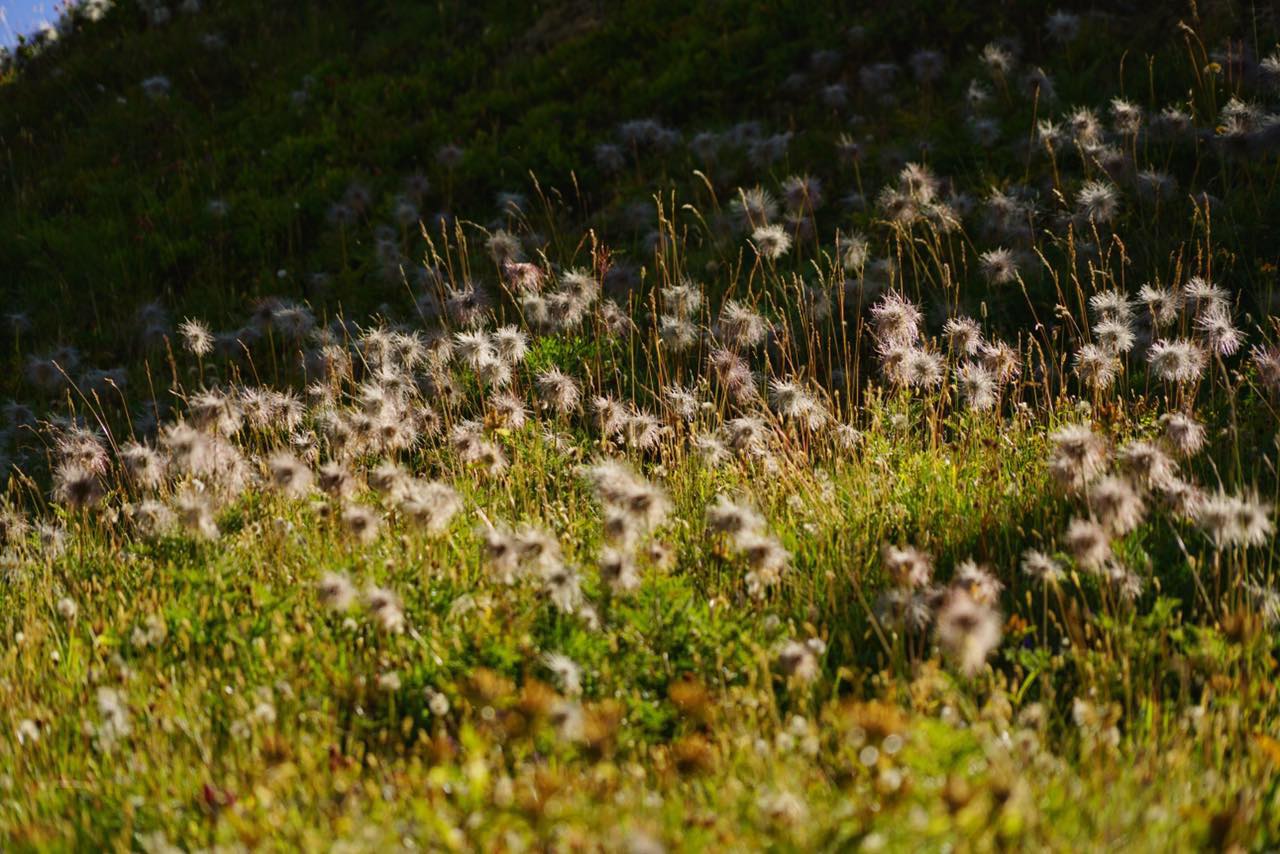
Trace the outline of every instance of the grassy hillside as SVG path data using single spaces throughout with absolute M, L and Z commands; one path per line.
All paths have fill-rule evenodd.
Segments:
M 798 850 L 991 848 L 1267 849 L 1280 841 L 1276 548 L 1278 174 L 1280 55 L 1275 17 L 1245 3 L 1145 6 L 914 2 L 857 10 L 833 2 L 104 2 L 86 3 L 0 61 L 0 293 L 5 309 L 0 438 L 0 835 L 6 849 Z

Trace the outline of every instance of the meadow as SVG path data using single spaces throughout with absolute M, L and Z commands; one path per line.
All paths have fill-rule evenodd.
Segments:
M 0 57 L 0 846 L 11 851 L 469 850 L 630 851 L 1268 850 L 1280 846 L 1279 600 L 1276 525 L 1280 336 L 1280 21 L 1267 9 L 1236 2 L 1109 4 L 928 0 L 855 10 L 834 0 L 413 3 L 85 0 Z

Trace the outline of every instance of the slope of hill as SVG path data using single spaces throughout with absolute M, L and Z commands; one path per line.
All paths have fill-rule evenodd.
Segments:
M 92 0 L 0 62 L 0 296 L 5 304 L 0 526 L 0 835 L 7 849 L 332 848 L 728 850 L 969 847 L 1268 848 L 1280 837 L 1275 506 L 1280 354 L 1276 313 L 1280 60 L 1275 17 L 1243 3 L 1057 5 L 929 0 L 851 10 L 845 3 L 658 0 L 436 3 Z

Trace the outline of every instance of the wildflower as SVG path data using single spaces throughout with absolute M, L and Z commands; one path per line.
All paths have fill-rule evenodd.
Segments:
M 97 474 L 71 463 L 61 463 L 55 470 L 53 479 L 54 483 L 54 498 L 69 509 L 76 510 L 88 509 L 99 502 L 105 496 L 105 491 Z
M 544 406 L 561 415 L 567 415 L 578 409 L 581 393 L 577 383 L 557 367 L 552 367 L 538 374 L 536 379 L 537 387 Z
M 407 471 L 399 464 L 389 460 L 384 460 L 368 473 L 369 485 L 376 491 L 384 495 L 391 495 L 398 494 L 410 477 Z
M 214 344 L 213 336 L 208 327 L 204 322 L 197 319 L 188 318 L 179 325 L 179 333 L 188 352 L 198 357 L 203 357 L 212 352 Z
M 761 316 L 737 301 L 729 300 L 722 307 L 716 330 L 717 337 L 726 346 L 736 351 L 754 348 L 764 341 L 769 329 L 767 321 Z
M 78 363 L 78 357 L 74 350 L 68 349 L 66 353 L 44 358 L 33 355 L 27 358 L 26 377 L 33 384 L 45 391 L 52 392 L 60 390 L 67 381 L 67 374 L 75 370 Z
M 667 349 L 674 354 L 682 353 L 696 346 L 699 336 L 697 327 L 689 320 L 679 316 L 664 315 L 659 318 L 659 336 Z
M 845 272 L 854 273 L 860 273 L 866 265 L 870 254 L 870 248 L 868 240 L 862 234 L 854 234 L 842 238 L 838 235 L 838 245 L 841 249 L 840 260 L 842 268 Z
M 1057 585 L 1064 577 L 1063 568 L 1057 560 L 1037 550 L 1028 550 L 1022 555 L 1021 566 L 1023 573 L 1034 580 L 1046 585 Z
M 745 533 L 761 531 L 765 525 L 764 519 L 752 508 L 744 504 L 735 502 L 722 494 L 716 497 L 715 503 L 706 507 L 706 520 L 708 529 L 715 533 L 735 537 Z
M 1194 342 L 1184 339 L 1158 340 L 1150 346 L 1147 358 L 1156 377 L 1166 382 L 1184 384 L 1197 381 L 1202 375 L 1207 363 L 1207 357 L 1204 351 Z
M 192 489 L 186 489 L 175 498 L 174 507 L 178 522 L 189 532 L 203 539 L 214 540 L 221 534 L 213 518 L 213 502 L 207 493 Z
M 463 508 L 461 498 L 453 488 L 443 483 L 414 480 L 409 480 L 400 491 L 397 507 L 400 513 L 430 534 L 435 535 L 445 532 L 454 516 Z
M 600 143 L 595 148 L 595 159 L 598 166 L 606 173 L 613 173 L 621 171 L 625 166 L 625 156 L 621 147 L 612 143 Z
M 1066 135 L 1060 125 L 1050 119 L 1038 119 L 1036 125 L 1036 140 L 1041 147 L 1051 151 L 1057 151 L 1061 149 L 1066 139 Z
M 956 384 L 968 408 L 973 411 L 980 412 L 988 411 L 995 407 L 998 400 L 998 388 L 995 377 L 982 365 L 966 362 L 955 369 Z
M 1018 276 L 1018 267 L 1013 253 L 1009 249 L 1000 248 L 983 252 L 979 258 L 980 265 L 983 273 L 989 283 L 995 285 L 1007 284 L 1016 280 Z
M 752 241 L 759 255 L 770 261 L 776 261 L 788 252 L 791 246 L 791 239 L 783 227 L 779 225 L 765 225 L 756 228 L 752 234 Z
M 752 231 L 765 226 L 778 217 L 778 203 L 767 190 L 757 186 L 749 189 L 739 189 L 738 197 L 730 201 L 730 211 L 743 231 Z
M 1117 567 L 1108 573 L 1108 579 L 1115 588 L 1123 600 L 1130 603 L 1136 600 L 1141 596 L 1144 586 L 1142 577 L 1133 572 L 1122 567 Z
M 1148 284 L 1139 289 L 1138 299 L 1146 306 L 1153 325 L 1158 328 L 1164 328 L 1176 321 L 1181 305 L 1181 300 L 1175 291 L 1155 285 Z
M 979 351 L 980 360 L 983 366 L 994 375 L 998 383 L 1003 384 L 1015 379 L 1021 372 L 1021 358 L 1019 352 L 1005 342 L 996 340 L 983 344 Z
M 1126 533 L 1137 527 L 1141 522 L 1145 512 L 1144 501 L 1126 480 L 1111 475 L 1100 479 L 1089 488 L 1088 501 L 1092 513 L 1113 536 Z
M 380 630 L 388 634 L 398 634 L 404 631 L 406 623 L 399 597 L 391 590 L 370 585 L 365 591 L 364 600 L 366 607 L 374 618 Z
M 1280 347 L 1270 346 L 1256 346 L 1251 349 L 1250 356 L 1258 375 L 1260 381 L 1266 390 L 1273 394 L 1280 394 Z
M 495 361 L 497 354 L 489 336 L 479 330 L 468 330 L 456 333 L 453 340 L 452 352 L 465 364 L 473 369 L 478 369 L 487 362 Z
M 1066 44 L 1076 39 L 1079 34 L 1080 24 L 1080 19 L 1077 14 L 1061 10 L 1057 10 L 1049 14 L 1045 24 L 1046 30 L 1049 38 L 1061 44 Z
M 1243 335 L 1233 324 L 1228 309 L 1224 306 L 1216 305 L 1199 313 L 1195 320 L 1195 328 L 1204 343 L 1216 354 L 1224 357 L 1234 355 L 1239 349 L 1243 340 Z
M 171 90 L 171 82 L 165 75 L 155 75 L 141 80 L 141 87 L 145 95 L 152 101 L 158 101 L 167 98 Z
M 74 621 L 78 613 L 79 609 L 75 601 L 69 597 L 61 597 L 56 605 L 56 609 L 59 615 L 65 620 L 69 622 Z
M 883 567 L 897 587 L 908 589 L 923 589 L 928 587 L 932 579 L 933 569 L 932 561 L 929 555 L 913 547 L 899 548 L 886 544 L 881 549 L 881 559 Z
M 769 167 L 786 156 L 792 137 L 792 132 L 789 131 L 751 140 L 747 145 L 748 157 L 753 164 L 761 168 Z
M 1163 437 L 1174 452 L 1185 457 L 1193 456 L 1204 446 L 1207 436 L 1205 427 L 1188 414 L 1175 412 L 1162 415 L 1160 420 L 1164 428 Z
M 1130 321 L 1133 315 L 1133 304 L 1125 294 L 1117 290 L 1104 290 L 1092 295 L 1089 300 L 1090 307 L 1095 314 L 1099 322 L 1112 322 L 1126 324 Z
M 1229 294 L 1226 290 L 1206 278 L 1199 276 L 1192 276 L 1185 282 L 1182 291 L 1183 299 L 1200 311 L 1216 308 L 1226 308 L 1230 302 Z
M 135 626 L 130 636 L 130 643 L 136 648 L 159 648 L 167 638 L 167 625 L 162 615 L 157 613 L 152 613 L 140 624 Z
M 927 588 L 916 590 L 900 587 L 893 587 L 884 591 L 878 599 L 876 605 L 876 616 L 880 621 L 894 630 L 915 632 L 922 631 L 933 622 L 937 588 Z
M 1076 210 L 1083 220 L 1101 225 L 1111 222 L 1117 216 L 1119 209 L 1119 197 L 1113 185 L 1101 181 L 1094 180 L 1085 183 L 1078 192 L 1076 198 Z
M 337 461 L 331 461 L 320 465 L 316 482 L 320 489 L 334 499 L 344 499 L 350 497 L 356 491 L 356 481 L 343 464 Z
M 304 306 L 291 304 L 281 304 L 270 314 L 270 325 L 285 339 L 295 341 L 302 341 L 315 327 L 316 321 L 312 311 Z
M 606 395 L 600 395 L 592 398 L 591 407 L 601 433 L 610 437 L 616 436 L 622 432 L 625 427 L 628 417 L 628 412 L 626 407 L 610 396 Z
M 918 82 L 926 84 L 939 80 L 945 68 L 945 58 L 936 50 L 920 49 L 912 53 L 908 61 L 914 76 Z
M 1124 445 L 1117 454 L 1117 463 L 1126 478 L 1138 489 L 1149 489 L 1157 487 L 1168 482 L 1176 477 L 1176 465 L 1157 445 L 1146 441 L 1137 440 Z
M 1066 120 L 1067 127 L 1073 141 L 1086 151 L 1096 150 L 1102 143 L 1103 128 L 1096 114 L 1091 109 L 1082 107 L 1072 111 Z M 1110 186 L 1099 182 L 1093 182 L 1103 189 L 1110 190 Z
M 431 713 L 439 718 L 449 713 L 450 705 L 448 698 L 442 693 L 434 691 L 428 691 L 428 708 Z
M 1157 201 L 1171 197 L 1177 189 L 1177 182 L 1172 176 L 1165 172 L 1151 169 L 1144 169 L 1137 173 L 1136 180 L 1140 196 L 1150 201 Z
M 885 93 L 893 84 L 899 73 L 900 69 L 895 63 L 885 62 L 879 62 L 863 66 L 859 71 L 859 84 L 864 91 L 872 95 L 879 95 Z
M 154 538 L 169 533 L 176 523 L 177 519 L 173 511 L 166 505 L 155 500 L 148 499 L 127 508 L 127 512 L 130 519 L 142 536 Z
M 484 290 L 473 283 L 467 283 L 460 287 L 450 289 L 445 293 L 444 310 L 449 320 L 457 326 L 466 328 L 477 326 L 485 319 L 490 303 L 489 296 Z
M 999 122 L 994 119 L 983 117 L 971 116 L 966 119 L 966 125 L 970 138 L 978 145 L 984 148 L 992 148 L 999 142 L 1001 130 Z
M 516 292 L 523 295 L 535 294 L 541 290 L 545 276 L 540 268 L 535 264 L 508 260 L 502 266 L 503 276 Z
M 959 588 L 953 588 L 948 594 L 937 614 L 936 632 L 940 646 L 966 676 L 976 676 L 1000 641 L 1001 631 L 999 614 L 989 605 L 979 603 L 970 594 Z
M 943 332 L 948 341 L 949 347 L 953 353 L 966 356 L 973 356 L 979 352 L 983 344 L 981 328 L 972 318 L 962 316 L 948 319 L 944 325 Z
M 485 524 L 479 531 L 483 544 L 482 548 L 486 567 L 499 583 L 508 585 L 515 584 L 520 567 L 520 553 L 514 536 L 507 530 Z
M 863 439 L 863 433 L 852 425 L 843 423 L 837 423 L 834 429 L 834 436 L 837 446 L 841 449 L 847 451 L 852 451 L 860 445 Z
M 639 587 L 641 579 L 634 560 L 629 552 L 611 548 L 607 548 L 602 552 L 599 562 L 599 569 L 601 578 L 614 592 L 619 594 L 633 591 Z
M 1273 589 L 1254 584 L 1246 584 L 1246 590 L 1255 603 L 1254 607 L 1266 626 L 1275 627 L 1280 621 L 1280 594 Z
M 1075 372 L 1086 385 L 1098 391 L 1103 391 L 1111 387 L 1121 368 L 1120 362 L 1114 352 L 1094 344 L 1086 344 L 1075 355 Z
M 652 451 L 658 446 L 665 429 L 657 417 L 647 412 L 638 411 L 630 414 L 625 422 L 623 433 L 626 445 L 636 451 Z
M 491 336 L 492 347 L 498 358 L 509 364 L 517 364 L 523 361 L 528 350 L 528 336 L 514 326 L 507 325 L 499 328 Z
M 1133 348 L 1135 341 L 1135 335 L 1128 322 L 1124 320 L 1103 320 L 1096 324 L 1093 330 L 1098 346 L 1107 352 L 1116 355 L 1120 355 L 1128 352 Z
M 97 706 L 101 721 L 96 730 L 99 746 L 104 750 L 111 750 L 118 741 L 128 737 L 131 733 L 131 720 L 129 710 L 123 697 L 114 688 L 100 687 L 97 693 Z
M 251 427 L 264 432 L 269 432 L 278 428 L 293 429 L 301 422 L 301 406 L 295 398 L 266 389 L 250 387 L 241 390 L 239 394 L 240 402 L 245 418 Z M 294 410 L 286 413 L 286 406 Z M 286 418 L 290 423 L 284 423 Z
M 582 668 L 570 658 L 560 653 L 549 653 L 543 656 L 543 663 L 552 673 L 564 694 L 571 696 L 580 696 L 582 689 Z
M 465 156 L 465 150 L 460 146 L 454 143 L 450 143 L 441 146 L 436 153 L 436 161 L 451 171 L 457 169 L 461 164 Z
M 67 535 L 66 528 L 59 523 L 47 522 L 37 524 L 36 529 L 40 546 L 46 556 L 50 558 L 58 558 L 65 550 Z M 0 534 L 0 543 L 5 538 Z
M 784 644 L 777 654 L 778 668 L 785 677 L 804 683 L 813 682 L 820 674 L 820 657 L 826 652 L 826 645 L 819 638 L 811 638 L 806 641 L 791 640 Z
M 1178 107 L 1170 105 L 1162 109 L 1159 114 L 1153 116 L 1149 126 L 1154 136 L 1166 139 L 1173 139 L 1184 136 L 1193 130 L 1193 120 L 1189 113 Z
M 211 389 L 195 394 L 189 402 L 189 416 L 193 425 L 198 429 L 207 433 L 228 436 L 238 433 L 243 424 L 243 411 L 238 398 L 217 389 Z
M 784 826 L 801 826 L 808 820 L 809 810 L 807 803 L 799 796 L 792 792 L 783 790 L 762 792 L 757 798 L 756 804 L 761 813 L 773 823 Z
M 964 560 L 955 567 L 952 583 L 952 589 L 962 589 L 979 604 L 995 605 L 1004 586 L 988 569 L 981 567 L 972 560 Z
M 681 318 L 689 318 L 697 313 L 702 304 L 703 297 L 701 289 L 690 280 L 686 279 L 678 283 L 670 285 L 662 289 L 658 295 L 661 309 L 664 314 L 671 315 Z
M 719 348 L 711 351 L 707 358 L 708 369 L 721 388 L 731 399 L 740 404 L 750 403 L 759 397 L 759 391 L 756 386 L 756 377 L 743 357 L 727 349 Z
M 1008 74 L 1012 69 L 1015 61 L 1012 53 L 1007 47 L 995 42 L 987 44 L 981 51 L 980 58 L 992 73 L 1001 76 Z
M 759 597 L 767 590 L 778 583 L 790 560 L 790 555 L 777 540 L 770 536 L 754 532 L 743 531 L 733 538 L 733 546 L 745 559 L 749 570 L 746 576 L 747 589 L 750 596 Z
M 19 745 L 35 744 L 39 739 L 41 734 L 39 725 L 30 719 L 22 719 L 16 727 L 15 734 L 16 738 Z
M 358 541 L 365 544 L 370 543 L 377 539 L 379 531 L 379 518 L 373 510 L 361 505 L 350 505 L 343 509 L 340 518 L 343 528 Z
M 1141 107 L 1123 98 L 1116 97 L 1111 100 L 1109 108 L 1116 133 L 1123 135 L 1132 135 L 1138 133 L 1141 128 L 1143 120 L 1143 115 Z
M 912 348 L 907 351 L 898 376 L 899 382 L 914 388 L 925 390 L 935 388 L 941 384 L 944 378 L 943 361 L 941 355 L 922 349 Z
M 1270 517 L 1272 508 L 1254 498 L 1234 496 L 1221 491 L 1204 498 L 1197 508 L 1196 521 L 1212 538 L 1217 546 L 1222 547 L 1230 545 L 1263 545 L 1270 541 L 1274 527 Z
M 0 501 L 0 547 L 20 544 L 29 533 L 31 526 L 25 516 L 20 511 Z
M 476 366 L 476 376 L 479 382 L 486 387 L 493 389 L 499 389 L 509 385 L 513 377 L 511 366 L 508 362 L 494 358 L 490 358 Z
M 268 465 L 274 486 L 290 498 L 302 498 L 310 491 L 313 478 L 311 470 L 292 454 L 282 452 L 271 456 Z
M 891 293 L 872 306 L 871 313 L 877 336 L 886 345 L 912 343 L 918 339 L 923 316 L 916 306 L 900 294 Z
M 1065 535 L 1066 544 L 1079 566 L 1091 570 L 1099 570 L 1111 556 L 1111 547 L 1109 537 L 1102 526 L 1090 520 L 1077 518 L 1072 520 Z
M 818 179 L 808 175 L 788 177 L 783 183 L 783 195 L 786 206 L 789 210 L 804 213 L 811 213 L 822 205 L 823 197 L 821 183 Z
M 626 525 L 640 533 L 645 533 L 660 525 L 665 518 L 670 506 L 665 492 L 644 480 L 622 463 L 607 460 L 584 469 L 584 475 L 593 487 L 600 502 L 607 509 L 617 512 Z
M 354 586 L 346 576 L 340 573 L 328 572 L 322 578 L 317 586 L 320 601 L 326 607 L 336 612 L 344 612 L 350 609 L 356 598 L 356 590 Z
M 558 563 L 542 573 L 543 592 L 557 609 L 563 613 L 574 613 L 581 606 L 580 578 L 575 570 Z
M 464 422 L 456 426 L 450 435 L 450 442 L 462 462 L 470 464 L 490 476 L 495 476 L 506 470 L 507 460 L 499 447 L 485 440 L 478 424 L 471 422 Z
M 561 279 L 561 285 L 563 292 L 571 295 L 576 303 L 586 306 L 593 304 L 600 296 L 601 286 L 598 280 L 586 270 L 576 269 L 564 274 Z
M 825 409 L 820 402 L 811 395 L 800 382 L 790 379 L 776 378 L 770 381 L 770 405 L 781 417 L 800 424 L 811 430 L 820 430 L 825 424 L 828 417 Z
M 68 426 L 58 432 L 54 449 L 59 465 L 73 467 L 96 475 L 105 474 L 109 460 L 107 449 L 98 433 L 92 430 L 76 426 Z

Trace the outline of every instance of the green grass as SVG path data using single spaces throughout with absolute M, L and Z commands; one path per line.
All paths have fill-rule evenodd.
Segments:
M 1229 98 L 1257 103 L 1265 125 L 1278 96 L 1263 67 L 1220 52 L 1233 37 L 1264 58 L 1276 47 L 1275 22 L 1252 7 L 1225 2 L 1129 13 L 1085 10 L 1078 39 L 1059 45 L 1047 36 L 1048 5 L 925 1 L 853 12 L 836 2 L 255 3 L 227 0 L 159 22 L 130 0 L 45 47 L 25 45 L 0 70 L 0 301 L 22 319 L 2 330 L 0 451 L 0 846 L 7 850 L 780 850 L 1268 850 L 1280 840 L 1280 701 L 1277 697 L 1276 380 L 1276 155 L 1229 130 Z M 1182 289 L 1196 275 L 1224 286 L 1220 308 L 1246 338 L 1238 353 L 1209 355 L 1208 311 L 1186 301 L 1167 328 L 1154 329 L 1140 304 L 1112 384 L 1092 388 L 1074 366 L 1107 330 L 1090 297 L 1152 284 Z M 586 299 L 582 324 L 543 330 L 485 244 L 499 228 L 514 235 L 553 293 L 574 267 L 602 280 L 607 303 Z M 791 250 L 769 261 L 732 217 L 738 191 L 760 185 L 779 196 L 794 175 L 819 177 L 827 200 L 790 224 Z M 463 354 L 445 360 L 443 343 L 506 324 L 530 336 L 502 389 L 528 410 L 520 426 Z M 1018 373 L 998 382 L 992 407 L 972 406 L 961 371 L 987 357 L 947 341 L 943 322 L 962 315 L 1010 349 Z M 892 291 L 921 307 L 909 354 L 937 354 L 938 383 L 898 382 L 876 304 Z M 461 506 L 440 532 L 415 525 L 400 492 L 374 488 L 386 461 L 455 490 Z M 299 416 L 223 429 L 200 421 L 201 392 L 225 390 L 238 414 L 264 389 L 296 394 Z M 948 201 L 959 225 L 894 219 L 881 190 L 905 185 L 907 163 L 925 163 L 940 187 L 908 202 Z M 485 542 L 505 529 L 543 531 L 563 551 L 503 582 Z M 618 511 L 585 472 L 603 459 L 621 459 L 637 476 L 626 488 L 667 508 L 652 527 Z M 690 143 L 748 120 L 792 137 L 784 157 L 766 164 L 730 140 L 706 163 Z M 1079 490 L 1055 478 L 1063 427 L 1086 424 L 1105 448 Z M 624 168 L 605 170 L 594 149 L 647 116 L 682 135 L 667 148 L 623 145 Z M 1036 120 L 1066 121 L 1077 106 L 1097 110 L 1104 147 L 1037 144 Z M 305 478 L 335 462 L 353 477 L 353 492 L 273 488 L 273 455 L 286 450 Z M 1205 360 L 1194 381 L 1164 381 L 1147 356 L 1157 338 L 1195 340 Z M 687 352 L 662 335 L 663 301 L 686 279 L 701 295 Z M 1036 194 L 1033 226 L 1023 234 L 986 217 L 991 190 Z M 742 535 L 714 531 L 706 510 L 723 495 L 753 507 L 763 521 Z M 1123 462 L 1138 440 L 1164 449 L 1180 477 L 1144 480 Z M 1079 215 L 1078 190 L 1093 179 L 1113 184 L 1121 205 L 1115 219 Z M 709 460 L 706 437 L 726 438 L 741 417 L 758 419 L 759 446 Z M 1205 425 L 1205 448 L 1179 455 L 1160 418 L 1179 411 Z M 732 298 L 759 315 L 769 334 L 738 345 L 719 311 Z M 916 589 L 895 578 L 889 547 L 920 549 L 933 571 Z M 1103 523 L 1108 562 L 1098 568 L 1067 534 L 1077 519 Z M 489 297 L 473 324 L 429 305 L 473 284 Z M 1255 510 L 1248 544 L 1213 513 L 1218 489 Z M 1021 43 L 1017 71 L 994 75 L 978 57 L 986 44 L 1011 35 Z M 740 350 L 754 397 L 738 397 L 714 368 L 721 347 Z M 989 283 L 980 255 L 999 246 L 1022 253 L 1013 282 Z M 150 485 L 126 466 L 133 440 L 157 449 L 164 472 Z M 887 99 L 863 88 L 859 71 L 888 60 L 903 65 Z M 1170 140 L 1148 128 L 1166 105 L 1184 108 L 1196 131 Z M 945 54 L 942 77 L 916 85 L 906 60 L 921 47 Z M 428 179 L 415 224 L 394 221 L 405 177 Z M 1128 98 L 1146 111 L 1140 134 L 1112 129 L 1110 99 Z M 575 382 L 582 401 L 557 413 L 543 386 L 554 369 Z M 177 328 L 188 317 L 231 335 L 203 354 Z M 404 626 L 387 631 L 367 592 L 378 586 L 398 598 Z M 317 329 L 294 337 L 269 297 L 306 307 Z M 1130 525 L 1102 504 L 1107 488 L 1133 491 L 1142 510 Z M 1053 557 L 1063 577 L 1044 584 L 1021 569 L 1028 549 Z M 1039 65 L 1053 76 L 1057 99 L 1027 97 L 1021 73 Z M 1138 190 L 1140 169 L 1166 172 L 1178 188 L 1155 202 Z M 149 529 L 146 517 L 207 508 L 218 535 L 202 536 L 198 516 Z M 627 409 L 626 430 L 609 433 L 594 413 L 600 395 Z M 635 562 L 637 584 L 613 584 L 602 568 L 611 556 Z M 369 202 L 343 225 L 329 215 L 357 184 Z M 369 508 L 379 528 L 366 539 L 342 521 L 350 508 Z M 867 265 L 845 270 L 840 260 L 855 233 L 869 240 Z M 185 421 L 218 465 L 173 446 Z M 326 603 L 331 573 L 355 586 L 350 608 Z M 893 601 L 914 594 L 924 625 L 894 620 Z M 994 121 L 998 144 L 975 143 L 972 118 Z M 151 101 L 141 81 L 163 73 L 169 96 Z M 822 86 L 846 83 L 847 107 L 823 102 Z M 965 104 L 971 79 L 991 93 L 986 107 Z M 446 143 L 466 149 L 456 167 L 436 157 Z M 670 397 L 678 384 L 697 398 L 688 414 Z M 788 381 L 803 387 L 801 408 L 787 414 Z M 843 133 L 863 147 L 855 161 L 838 153 Z M 520 212 L 501 209 L 499 192 L 523 194 Z M 785 567 L 771 584 L 767 557 L 782 549 Z M 383 355 L 388 340 L 427 355 Z M 504 465 L 468 462 L 476 446 Z M 1177 482 L 1200 496 L 1179 509 Z M 409 446 L 382 442 L 407 425 Z

